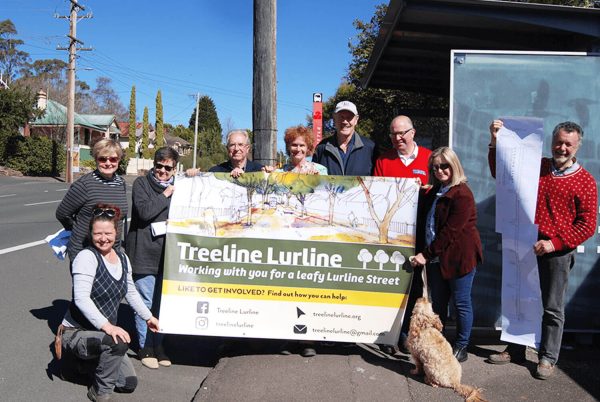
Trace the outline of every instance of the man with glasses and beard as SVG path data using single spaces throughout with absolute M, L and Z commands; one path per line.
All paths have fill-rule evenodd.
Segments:
M 539 362 L 533 377 L 544 380 L 550 377 L 557 362 L 561 346 L 565 316 L 565 296 L 568 285 L 569 274 L 575 263 L 575 249 L 595 233 L 598 213 L 596 181 L 592 175 L 580 165 L 575 156 L 582 143 L 583 131 L 578 124 L 567 121 L 558 124 L 553 130 L 551 148 L 552 158 L 542 158 L 534 223 L 538 226 L 538 239 L 532 247 L 537 259 L 538 270 L 543 310 L 540 347 L 538 351 Z M 494 364 L 502 364 L 525 361 L 526 346 L 522 345 L 509 344 L 505 351 L 489 355 L 487 362 Z M 498 131 L 504 126 L 502 120 L 494 120 L 489 127 L 491 138 L 489 146 L 488 159 L 491 174 L 495 178 L 496 168 L 496 143 Z

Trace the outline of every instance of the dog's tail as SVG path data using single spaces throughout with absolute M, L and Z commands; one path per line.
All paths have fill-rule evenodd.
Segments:
M 488 402 L 483 396 L 481 388 L 477 388 L 469 385 L 460 384 L 454 388 L 455 392 L 464 397 L 466 402 Z

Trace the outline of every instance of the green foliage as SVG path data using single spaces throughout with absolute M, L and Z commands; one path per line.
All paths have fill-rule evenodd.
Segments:
M 6 144 L 10 136 L 19 134 L 19 127 L 22 127 L 30 120 L 42 113 L 35 107 L 35 97 L 33 93 L 26 89 L 14 88 L 7 89 L 0 89 L 0 163 L 6 161 Z
M 135 86 L 132 86 L 130 98 L 129 115 L 129 124 L 128 133 L 129 139 L 127 153 L 129 157 L 135 156 L 137 140 L 136 135 L 136 90 Z
M 142 140 L 141 146 L 142 156 L 147 159 L 151 158 L 152 154 L 149 148 L 149 128 L 148 113 L 148 109 L 146 106 L 143 113 Z
M 9 84 L 12 82 L 21 66 L 27 63 L 30 54 L 17 48 L 25 43 L 21 40 L 13 37 L 18 33 L 14 25 L 10 19 L 0 21 L 0 69 L 3 73 L 3 79 Z
M 125 152 L 122 158 L 119 163 L 119 166 L 117 170 L 117 173 L 121 175 L 125 175 L 127 171 L 127 167 L 129 162 L 130 157 Z
M 156 97 L 156 122 L 155 131 L 156 135 L 155 140 L 156 148 L 164 147 L 165 143 L 164 134 L 163 115 L 163 111 L 161 91 L 159 90 Z
M 6 165 L 10 168 L 17 170 L 27 175 L 38 176 L 55 176 L 65 169 L 66 155 L 66 151 L 63 146 L 52 140 L 46 137 L 24 137 L 20 135 L 16 135 L 8 138 L 6 149 L 7 161 Z
M 380 149 L 392 147 L 388 136 L 390 123 L 394 116 L 401 114 L 409 114 L 417 130 L 417 142 L 428 137 L 435 146 L 443 145 L 448 131 L 448 123 L 447 118 L 430 117 L 436 113 L 427 111 L 448 110 L 448 102 L 447 98 L 403 91 L 368 88 L 364 89 L 358 85 L 358 80 L 363 76 L 387 8 L 385 4 L 376 6 L 373 17 L 367 22 L 355 20 L 353 24 L 357 31 L 355 38 L 347 43 L 352 57 L 345 80 L 338 88 L 335 95 L 327 100 L 323 106 L 324 136 L 334 134 L 334 129 L 332 120 L 335 104 L 342 100 L 350 100 L 357 105 L 360 117 L 357 130 L 360 134 L 371 137 L 376 143 Z M 420 116 L 412 115 L 411 110 L 423 110 Z M 439 143 L 436 145 L 433 139 Z
M 199 99 L 198 108 L 198 155 L 202 157 L 211 157 L 218 155 L 223 155 L 226 151 L 223 144 L 222 133 L 222 128 L 218 118 L 215 105 L 212 99 L 208 96 L 203 96 Z M 189 121 L 189 128 L 193 131 L 195 128 L 196 110 L 195 108 Z M 191 142 L 193 142 L 193 136 Z
M 175 126 L 170 132 L 170 134 L 174 136 L 179 137 L 193 144 L 194 138 L 194 130 L 184 127 L 186 126 L 180 125 Z
M 80 166 L 85 168 L 92 169 L 92 170 L 96 169 L 96 161 L 92 159 L 88 159 L 90 160 L 81 160 L 80 162 Z

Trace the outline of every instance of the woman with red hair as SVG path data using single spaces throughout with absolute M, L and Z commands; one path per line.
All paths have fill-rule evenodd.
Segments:
M 308 174 L 315 174 L 328 175 L 326 167 L 317 163 L 308 160 L 307 157 L 312 156 L 314 149 L 314 144 L 312 131 L 304 126 L 300 125 L 286 129 L 284 139 L 286 146 L 286 150 L 289 157 L 289 162 L 282 167 L 281 171 Z

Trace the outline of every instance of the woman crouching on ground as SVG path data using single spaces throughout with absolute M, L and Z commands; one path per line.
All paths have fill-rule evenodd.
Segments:
M 144 319 L 151 331 L 158 331 L 159 322 L 145 305 L 137 291 L 132 278 L 131 265 L 127 256 L 114 248 L 120 216 L 119 207 L 107 204 L 97 204 L 93 210 L 90 225 L 91 246 L 81 251 L 75 258 L 72 271 L 73 297 L 59 330 L 62 335 L 62 345 L 65 351 L 82 360 L 98 359 L 92 382 L 88 389 L 87 397 L 93 401 L 109 401 L 113 391 L 127 393 L 133 392 L 137 385 L 137 377 L 133 365 L 126 354 L 130 337 L 126 331 L 117 325 L 117 314 L 120 303 L 124 297 L 134 311 Z

